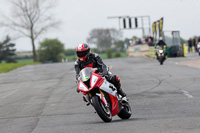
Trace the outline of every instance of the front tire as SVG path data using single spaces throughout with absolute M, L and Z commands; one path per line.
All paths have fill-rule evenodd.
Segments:
M 105 107 L 105 106 L 99 98 L 99 97 L 95 95 L 95 96 L 92 97 L 92 99 L 93 105 L 97 113 L 101 119 L 105 122 L 110 122 L 112 119 L 112 115 L 110 111 L 109 107 Z
M 121 119 L 129 119 L 130 118 L 132 113 L 131 108 L 128 102 L 124 102 L 126 103 L 123 103 L 123 108 L 118 115 Z
M 160 56 L 159 59 L 160 65 L 163 65 L 164 60 L 162 56 Z

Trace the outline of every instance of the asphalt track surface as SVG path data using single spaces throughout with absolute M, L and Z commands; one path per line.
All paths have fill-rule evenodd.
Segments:
M 114 116 L 112 122 L 108 123 L 104 123 L 95 112 L 92 106 L 86 106 L 82 99 L 81 93 L 76 93 L 75 73 L 73 67 L 74 63 L 45 64 L 46 65 L 27 66 L 17 69 L 8 73 L 0 74 L 0 133 L 102 133 L 106 132 L 113 133 L 177 133 L 200 133 L 200 69 L 182 65 L 179 63 L 189 60 L 195 60 L 200 58 L 199 56 L 193 55 L 186 58 L 169 58 L 162 67 L 155 59 L 145 57 L 131 58 L 121 58 L 108 60 L 104 60 L 105 64 L 112 67 L 111 72 L 118 75 L 121 79 L 123 87 L 127 94 L 132 108 L 132 117 L 128 120 L 121 120 L 118 116 Z

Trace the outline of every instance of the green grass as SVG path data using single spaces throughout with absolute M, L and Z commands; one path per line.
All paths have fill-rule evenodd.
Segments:
M 106 53 L 103 53 L 98 55 L 103 59 L 107 59 L 107 57 Z M 127 57 L 127 53 L 125 52 L 120 52 L 122 58 L 123 57 Z M 112 53 L 112 58 L 114 58 L 113 55 L 114 57 L 114 53 Z
M 69 63 L 70 62 L 75 61 L 77 59 L 76 56 L 77 55 L 72 55 L 70 56 L 66 56 Z
M 19 59 L 18 58 L 17 63 L 8 63 L 2 62 L 0 65 L 0 73 L 3 73 L 11 71 L 15 69 L 23 66 L 28 65 L 41 64 L 39 63 L 35 63 L 34 64 L 33 59 Z M 76 60 L 76 56 L 74 55 L 70 56 L 67 56 L 68 62 L 74 61 Z M 107 57 L 106 53 L 103 53 L 98 55 L 103 59 L 107 59 Z M 127 57 L 127 56 L 126 52 L 121 52 L 121 57 Z M 112 55 L 113 57 L 113 52 Z
M 39 64 L 41 63 L 35 63 L 31 62 L 33 63 L 4 63 L 0 64 L 0 73 L 3 73 L 8 72 L 20 67 L 27 65 L 32 65 Z
M 17 61 L 16 59 L 17 63 L 33 63 L 33 59 L 17 59 Z
M 107 59 L 107 54 L 106 53 L 102 53 L 98 55 L 103 59 Z
M 66 56 L 69 63 L 70 62 L 75 61 L 77 59 L 76 55 L 72 55 L 70 56 Z M 107 59 L 107 57 L 106 53 L 102 53 L 98 55 L 103 59 Z M 125 52 L 119 52 L 121 53 L 121 57 L 127 57 L 127 53 Z M 115 53 L 112 53 L 112 57 L 113 55 Z
M 126 52 L 121 52 L 121 56 L 122 55 L 121 57 L 126 57 L 128 56 Z

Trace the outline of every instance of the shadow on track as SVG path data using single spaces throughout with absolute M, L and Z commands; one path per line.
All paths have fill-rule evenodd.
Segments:
M 121 122 L 123 123 L 124 122 L 133 122 L 134 121 L 147 120 L 143 118 L 132 118 L 124 120 L 123 120 L 119 118 L 120 119 L 115 119 L 108 123 L 101 121 L 103 120 L 98 121 L 100 120 L 96 121 L 91 121 L 93 122 L 89 121 L 91 122 L 85 122 L 81 124 L 109 124 Z

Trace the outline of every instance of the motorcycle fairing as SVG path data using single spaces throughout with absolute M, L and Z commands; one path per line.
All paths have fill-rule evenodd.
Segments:
M 110 83 L 106 80 L 104 80 L 104 82 L 99 88 L 104 91 L 108 93 L 111 101 L 110 105 L 111 104 L 110 106 L 112 107 L 111 112 L 111 113 L 113 116 L 119 113 L 119 105 L 117 97 L 118 97 L 117 94 L 117 89 Z
M 95 73 L 95 71 L 93 71 L 90 81 L 90 85 L 91 89 L 95 88 L 97 83 L 99 82 L 100 79 L 101 81 L 101 76 Z
M 88 92 L 89 90 L 87 86 L 80 80 L 79 81 L 78 90 L 84 92 Z
M 102 90 L 116 97 L 117 96 L 117 89 L 115 88 L 116 87 L 111 84 L 111 83 L 108 82 L 106 79 L 104 81 L 103 84 L 99 87 Z M 114 88 L 114 92 L 112 88 Z M 111 87 L 113 87 L 111 88 Z
M 119 104 L 117 99 L 118 98 L 110 94 L 109 95 L 111 101 L 111 105 L 112 107 L 111 112 L 112 116 L 113 116 L 119 113 Z

